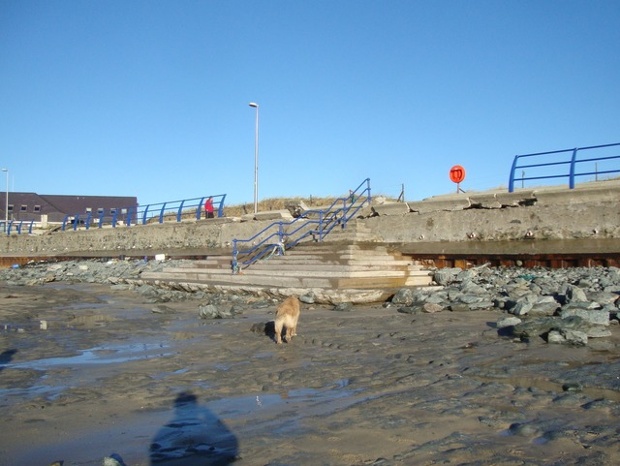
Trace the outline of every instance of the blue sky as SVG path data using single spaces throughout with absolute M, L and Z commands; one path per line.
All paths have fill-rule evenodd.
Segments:
M 228 203 L 253 202 L 255 111 L 248 102 L 260 104 L 259 197 L 341 195 L 368 177 L 374 193 L 398 196 L 403 184 L 407 200 L 415 200 L 456 191 L 447 173 L 455 163 L 464 166 L 468 175 L 460 187 L 470 191 L 506 186 L 513 157 L 517 154 L 620 142 L 620 3 L 616 0 L 423 1 L 405 0 L 160 1 L 116 0 L 0 0 L 0 166 L 10 168 L 10 190 L 48 194 L 136 196 L 141 204 L 226 193 Z

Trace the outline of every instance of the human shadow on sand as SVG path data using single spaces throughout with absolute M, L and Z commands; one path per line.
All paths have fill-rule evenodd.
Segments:
M 228 465 L 234 462 L 238 455 L 238 443 L 234 434 L 225 426 L 223 422 L 208 409 L 199 405 L 197 398 L 192 392 L 182 392 L 175 398 L 175 414 L 173 419 L 159 430 L 152 442 L 150 448 L 150 455 L 151 465 L 164 466 L 221 466 Z
M 3 351 L 0 355 L 0 373 L 4 368 L 4 366 L 9 364 L 13 358 L 13 356 L 19 351 L 16 349 L 11 349 Z

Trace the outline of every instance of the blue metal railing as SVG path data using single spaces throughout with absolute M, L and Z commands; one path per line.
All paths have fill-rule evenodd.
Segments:
M 220 194 L 197 198 L 172 201 L 142 206 L 110 209 L 102 209 L 95 214 L 89 212 L 65 216 L 62 225 L 63 232 L 68 228 L 76 230 L 81 226 L 88 230 L 91 226 L 101 227 L 108 225 L 112 227 L 140 225 L 169 222 L 180 222 L 189 216 L 198 220 L 204 216 L 204 203 L 210 196 L 213 200 L 215 217 L 223 217 L 226 194 Z
M 32 233 L 33 226 L 36 222 L 33 220 L 9 220 L 8 222 L 0 221 L 0 232 L 4 232 L 8 235 L 10 235 L 14 228 L 18 234 L 22 234 L 22 230 L 26 227 L 26 231 L 30 234 Z
M 238 273 L 241 269 L 246 268 L 257 261 L 276 255 L 284 255 L 286 249 L 290 249 L 304 241 L 322 241 L 335 227 L 346 228 L 348 221 L 352 218 L 366 205 L 371 203 L 370 179 L 366 178 L 355 190 L 351 190 L 349 196 L 335 199 L 330 206 L 324 209 L 315 209 L 305 210 L 296 218 L 290 222 L 279 221 L 271 224 L 248 239 L 233 239 L 232 268 L 233 273 Z M 239 245 L 250 245 L 245 249 L 241 249 Z
M 620 143 L 584 147 L 578 148 L 528 154 L 515 156 L 510 172 L 509 183 L 509 192 L 514 192 L 515 182 L 523 182 L 533 180 L 569 178 L 569 188 L 574 190 L 576 177 L 587 176 L 599 176 L 599 175 L 620 173 L 620 163 L 615 164 L 611 169 L 598 170 L 598 162 L 620 160 L 620 156 L 616 151 Z M 545 157 L 546 162 L 534 164 L 519 165 L 521 160 L 534 157 Z M 605 153 L 606 155 L 578 158 L 584 153 L 590 153 L 587 151 L 595 151 L 599 154 Z M 594 163 L 595 170 L 581 169 L 585 171 L 578 171 L 578 167 L 583 167 L 587 163 Z M 533 169 L 539 175 L 533 176 L 525 176 L 525 169 Z M 559 173 L 555 171 L 558 166 L 568 166 L 568 170 Z M 522 170 L 522 177 L 516 177 L 517 170 Z M 540 173 L 550 169 L 549 174 Z

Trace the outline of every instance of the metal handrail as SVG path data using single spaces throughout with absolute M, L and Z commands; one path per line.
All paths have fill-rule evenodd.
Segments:
M 27 226 L 27 230 L 28 234 L 32 234 L 33 227 L 36 221 L 32 220 L 9 220 L 8 222 L 0 221 L 0 231 L 6 232 L 6 235 L 11 235 L 11 231 L 15 228 L 17 234 L 22 234 L 22 230 L 24 226 Z
M 263 258 L 270 257 L 274 254 L 285 254 L 285 249 L 290 249 L 303 241 L 313 241 L 320 242 L 337 226 L 345 229 L 348 221 L 365 205 L 372 202 L 370 183 L 370 179 L 366 178 L 355 190 L 351 190 L 349 196 L 335 199 L 330 206 L 324 209 L 311 209 L 302 211 L 298 217 L 288 222 L 280 221 L 272 223 L 248 239 L 233 239 L 232 266 L 233 273 L 237 273 Z M 248 249 L 240 249 L 240 244 L 251 244 Z
M 509 192 L 514 192 L 515 181 L 523 181 L 550 179 L 565 178 L 569 178 L 569 189 L 575 189 L 576 177 L 620 173 L 620 169 L 585 171 L 577 171 L 577 165 L 589 162 L 596 162 L 606 160 L 616 160 L 620 159 L 620 155 L 603 156 L 578 159 L 580 152 L 620 146 L 620 143 L 609 144 L 584 147 L 520 155 L 515 155 L 512 165 L 509 178 Z M 565 172 L 546 175 L 528 176 L 523 175 L 519 178 L 515 177 L 517 170 L 543 168 L 541 167 L 561 166 L 569 166 L 568 173 Z M 518 165 L 519 161 L 526 158 L 556 155 L 557 154 L 570 154 L 570 158 L 558 161 L 533 164 Z
M 210 196 L 214 201 L 215 212 L 217 217 L 223 217 L 226 194 L 217 194 L 198 198 L 186 199 L 146 205 L 109 209 L 103 209 L 95 216 L 90 212 L 64 216 L 61 229 L 65 231 L 68 227 L 74 230 L 81 226 L 88 230 L 92 226 L 102 227 L 108 225 L 114 228 L 123 225 L 127 226 L 152 224 L 157 223 L 161 224 L 167 221 L 180 222 L 188 216 L 199 221 L 204 210 L 204 203 Z

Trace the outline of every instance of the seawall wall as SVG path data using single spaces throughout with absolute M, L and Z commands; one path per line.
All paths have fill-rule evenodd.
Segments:
M 500 192 L 465 193 L 434 197 L 419 202 L 374 204 L 366 210 L 358 221 L 365 225 L 374 240 L 410 250 L 414 245 L 449 243 L 455 245 L 477 242 L 503 242 L 529 239 L 546 240 L 587 240 L 620 239 L 620 180 L 585 184 L 573 190 L 564 187 L 523 190 L 513 193 Z M 0 254 L 5 257 L 20 256 L 88 255 L 99 256 L 209 253 L 230 249 L 233 238 L 248 238 L 272 223 L 273 220 L 245 220 L 224 218 L 162 224 L 59 232 L 43 235 L 14 235 L 0 237 Z M 346 230 L 339 237 L 346 237 Z

